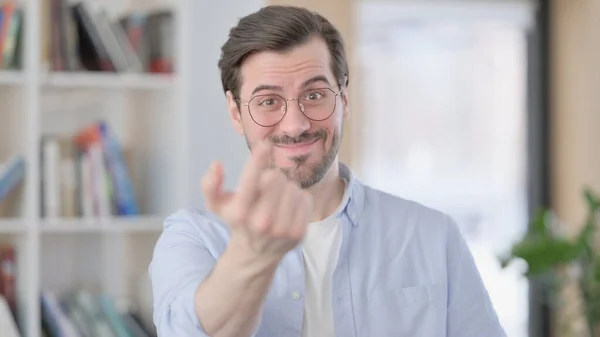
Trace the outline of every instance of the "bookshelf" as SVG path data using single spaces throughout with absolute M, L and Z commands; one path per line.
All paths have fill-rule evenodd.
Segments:
M 117 300 L 126 299 L 136 307 L 143 323 L 151 324 L 152 303 L 147 271 L 153 248 L 161 230 L 164 217 L 182 206 L 186 201 L 190 187 L 185 180 L 188 175 L 188 108 L 185 102 L 189 71 L 186 40 L 188 36 L 190 2 L 183 0 L 61 0 L 72 6 L 82 1 L 86 2 L 95 10 L 102 7 L 111 23 L 131 13 L 170 12 L 173 18 L 168 44 L 173 67 L 172 71 L 145 68 L 141 71 L 92 71 L 81 68 L 56 70 L 53 59 L 45 54 L 50 42 L 46 41 L 44 27 L 48 27 L 49 0 L 22 0 L 14 2 L 23 14 L 20 52 L 18 56 L 21 63 L 17 69 L 0 69 L 0 167 L 16 155 L 21 155 L 25 163 L 24 179 L 0 204 L 0 247 L 8 245 L 14 249 L 15 257 L 16 316 L 21 335 L 25 337 L 42 337 L 42 317 L 41 296 L 46 289 L 59 294 L 80 288 L 108 295 Z M 69 137 L 99 120 L 105 121 L 127 156 L 127 164 L 139 211 L 136 215 L 120 216 L 113 212 L 107 216 L 44 216 L 44 190 L 44 137 L 59 135 Z M 164 62 L 154 67 L 164 67 Z
M 25 77 L 22 72 L 18 71 L 0 71 L 0 86 L 20 86 L 24 85 L 25 81 Z
M 81 88 L 111 89 L 152 90 L 171 90 L 176 83 L 176 78 L 172 76 L 137 74 L 104 74 L 102 73 L 96 74 L 76 73 L 74 74 L 52 73 L 46 75 L 42 81 L 45 88 L 62 88 L 66 89 Z
M 156 217 L 136 217 L 132 218 L 126 217 L 117 217 L 105 219 L 92 219 L 88 220 L 70 219 L 46 220 L 42 221 L 40 229 L 42 233 L 69 233 L 73 234 L 80 233 L 144 233 L 142 232 L 150 233 L 160 231 L 162 228 L 163 217 L 155 216 Z M 14 229 L 21 224 L 13 224 Z
M 4 220 L 0 220 L 0 235 L 6 235 L 21 234 L 25 232 L 27 228 L 26 227 L 23 221 L 19 219 L 2 219 Z

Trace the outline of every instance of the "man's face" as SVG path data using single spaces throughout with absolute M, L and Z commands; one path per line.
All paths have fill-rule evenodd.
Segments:
M 237 103 L 231 92 L 227 93 L 228 106 L 235 130 L 244 136 L 251 150 L 256 141 L 267 140 L 274 144 L 272 165 L 278 167 L 291 179 L 297 182 L 305 189 L 319 182 L 337 160 L 337 156 L 341 140 L 343 122 L 349 113 L 348 108 L 346 90 L 336 96 L 340 89 L 331 69 L 330 55 L 326 43 L 321 39 L 316 38 L 285 53 L 263 52 L 252 55 L 245 60 L 241 68 L 241 76 L 240 101 L 245 102 L 251 101 L 249 105 L 241 104 L 238 111 Z M 288 99 L 287 103 L 277 96 Z

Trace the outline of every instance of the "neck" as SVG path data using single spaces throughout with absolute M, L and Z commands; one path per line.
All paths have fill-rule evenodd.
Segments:
M 336 159 L 332 164 L 328 171 L 321 181 L 307 190 L 312 194 L 314 205 L 314 209 L 312 221 L 314 222 L 322 220 L 328 217 L 336 211 L 343 198 L 345 187 L 344 183 L 340 177 L 338 160 Z

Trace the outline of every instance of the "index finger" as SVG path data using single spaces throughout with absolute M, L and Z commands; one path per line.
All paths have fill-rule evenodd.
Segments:
M 253 148 L 251 156 L 245 165 L 240 178 L 235 202 L 236 206 L 244 209 L 250 206 L 255 199 L 259 189 L 260 176 L 263 171 L 268 168 L 272 149 L 272 145 L 267 141 L 263 141 Z
M 205 196 L 205 201 L 208 209 L 219 215 L 222 207 L 231 197 L 232 193 L 224 190 L 223 186 L 224 184 L 224 174 L 222 165 L 218 162 L 214 161 L 211 165 L 207 173 L 202 177 L 201 184 L 202 190 Z

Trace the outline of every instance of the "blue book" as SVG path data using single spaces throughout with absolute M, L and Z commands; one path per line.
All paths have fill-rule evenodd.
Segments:
M 116 198 L 117 209 L 117 214 L 123 216 L 130 216 L 139 214 L 137 202 L 135 197 L 134 188 L 125 161 L 122 149 L 120 145 L 104 122 L 99 122 L 98 127 L 101 135 L 108 168 L 111 174 Z
M 25 162 L 22 156 L 16 156 L 10 160 L 0 167 L 0 202 L 24 179 L 25 175 Z

